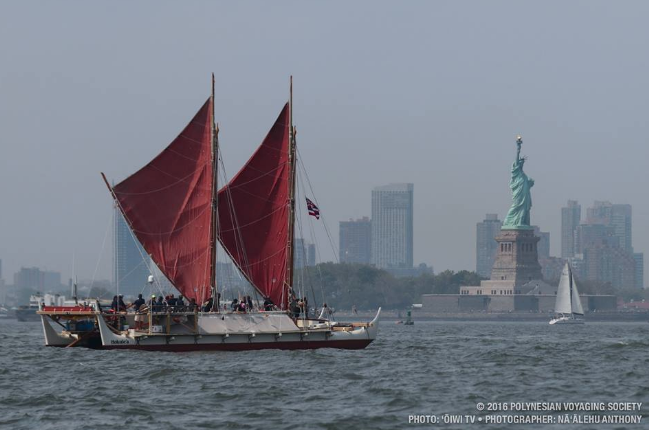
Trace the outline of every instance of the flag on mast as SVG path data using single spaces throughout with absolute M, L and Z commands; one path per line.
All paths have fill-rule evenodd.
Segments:
M 314 217 L 319 220 L 320 216 L 320 211 L 318 207 L 308 198 L 306 198 L 307 207 L 309 215 Z

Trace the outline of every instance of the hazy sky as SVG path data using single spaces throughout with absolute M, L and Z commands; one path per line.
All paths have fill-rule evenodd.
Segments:
M 216 114 L 227 171 L 231 178 L 259 144 L 288 98 L 288 76 L 294 74 L 295 122 L 298 128 L 298 147 L 337 247 L 338 221 L 370 215 L 371 187 L 396 182 L 415 183 L 415 262 L 433 264 L 436 269 L 475 269 L 475 224 L 493 211 L 503 219 L 510 205 L 509 170 L 515 154 L 515 135 L 524 137 L 525 170 L 534 180 L 532 222 L 551 232 L 552 254 L 560 255 L 560 208 L 569 199 L 579 199 L 583 211 L 596 200 L 633 204 L 633 243 L 636 251 L 649 251 L 648 151 L 649 73 L 649 4 L 645 2 L 396 1 L 284 2 L 56 2 L 4 1 L 0 3 L 0 254 L 8 282 L 20 266 L 39 266 L 70 275 L 73 253 L 79 277 L 93 277 L 111 215 L 111 200 L 98 172 L 118 181 L 140 168 L 179 133 L 210 94 L 210 72 L 216 73 Z M 110 235 L 98 271 L 99 278 L 110 278 L 111 244 Z M 318 232 L 323 259 L 334 258 L 324 234 Z

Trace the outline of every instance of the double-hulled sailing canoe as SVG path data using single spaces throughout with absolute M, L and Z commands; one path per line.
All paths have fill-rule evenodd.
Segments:
M 72 311 L 44 309 L 40 311 L 47 346 L 86 346 L 113 349 L 123 348 L 170 351 L 212 350 L 291 349 L 337 348 L 358 349 L 368 346 L 377 336 L 380 308 L 372 321 L 364 323 L 338 323 L 327 320 L 294 317 L 289 306 L 293 296 L 293 269 L 295 206 L 296 152 L 295 129 L 292 124 L 292 96 L 283 108 L 264 140 L 241 170 L 218 191 L 217 178 L 219 142 L 214 116 L 214 81 L 211 96 L 177 138 L 146 166 L 113 187 L 104 179 L 116 204 L 143 247 L 160 270 L 183 296 L 200 304 L 211 298 L 213 303 L 217 303 L 218 289 L 216 282 L 216 246 L 220 243 L 241 273 L 260 294 L 275 305 L 274 311 L 226 312 L 216 306 L 207 313 L 195 308 L 161 312 L 150 309 L 144 329 L 133 329 L 132 314 L 106 315 L 96 306 Z M 91 330 L 55 330 L 49 322 L 68 318 L 96 322 Z

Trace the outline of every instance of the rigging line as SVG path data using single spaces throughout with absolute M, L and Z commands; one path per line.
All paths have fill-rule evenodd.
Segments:
M 177 180 L 176 184 L 181 182 L 186 183 L 186 179 L 197 176 L 201 176 L 205 174 L 206 167 L 208 167 L 208 160 L 200 164 L 194 164 L 195 169 L 190 171 L 189 175 L 182 178 L 177 178 L 179 177 L 173 175 L 167 171 L 160 168 L 154 164 L 150 164 L 150 167 L 167 176 L 176 180 Z
M 282 252 L 286 252 L 286 249 L 282 248 L 273 254 L 268 256 L 265 258 L 261 260 L 259 260 L 251 264 L 247 264 L 245 267 L 249 269 L 253 267 L 257 266 L 266 261 L 271 259 L 276 256 L 282 253 Z
M 193 158 L 178 151 L 177 150 L 167 146 L 166 151 L 167 151 L 171 152 L 193 163 L 195 163 L 199 162 L 200 158 Z M 198 155 L 200 156 L 201 151 L 199 151 Z M 155 161 L 155 159 L 151 161 Z
M 183 134 L 182 135 L 182 131 L 176 138 L 175 140 L 170 143 L 170 145 L 176 141 L 180 138 L 187 141 L 201 145 L 204 145 L 205 143 L 204 141 L 198 140 Z M 200 124 L 201 128 L 205 128 L 205 124 Z
M 226 185 L 233 189 L 236 189 L 253 182 L 270 175 L 279 170 L 289 164 L 286 162 L 279 165 L 275 168 L 270 170 L 264 171 L 252 168 L 251 170 L 255 170 L 258 173 L 260 173 L 260 175 L 251 179 L 247 181 L 236 185 L 237 186 L 230 185 Z M 251 166 L 247 166 L 248 169 Z
M 277 212 L 286 208 L 286 205 L 282 205 L 273 210 L 269 213 L 261 217 L 247 223 L 248 224 L 241 225 L 236 228 L 229 229 L 225 230 L 220 230 L 220 233 L 229 233 L 238 229 L 239 230 L 257 223 L 273 215 Z
M 317 204 L 317 199 L 314 192 L 312 187 L 304 164 L 300 155 L 298 158 L 300 162 L 300 174 L 306 176 L 306 181 L 302 181 L 308 183 L 312 195 Z M 322 301 L 324 304 L 325 300 L 324 285 L 322 273 L 322 268 L 316 264 L 316 269 L 318 273 L 318 277 L 320 284 L 320 288 L 322 297 Z M 324 225 L 325 231 L 328 236 L 330 244 L 334 252 L 334 256 L 336 261 L 338 260 L 332 241 L 331 236 L 327 228 L 323 213 L 321 212 L 320 214 L 323 219 L 322 225 Z M 317 251 L 321 256 L 320 247 L 317 242 L 315 242 Z M 313 229 L 313 223 L 311 223 L 313 237 L 315 237 L 315 232 Z
M 109 219 L 108 226 L 105 233 L 104 238 L 102 242 L 102 248 L 98 259 L 95 268 L 92 279 L 91 278 L 90 290 L 93 287 L 98 269 L 101 259 L 102 259 L 109 230 L 113 221 L 113 216 L 112 213 Z
M 171 265 L 163 264 L 158 265 L 161 266 L 167 269 L 176 268 L 182 268 L 193 264 L 197 261 L 201 259 L 209 250 L 209 247 L 206 247 L 202 252 L 190 261 L 185 262 L 182 264 L 175 264 Z
M 239 271 L 252 286 L 255 289 L 259 290 L 259 288 L 252 280 L 250 275 L 234 257 L 231 251 L 226 246 L 222 246 Z M 248 265 L 248 259 L 246 251 L 243 247 L 243 238 L 239 229 L 235 238 L 235 250 L 238 255 L 242 255 L 244 264 Z M 228 203 L 229 214 L 235 226 L 238 222 L 235 211 L 234 210 L 234 206 L 231 191 L 226 188 L 226 196 Z M 226 172 L 222 157 L 219 157 L 222 175 L 224 176 L 224 180 L 227 184 L 227 172 Z
M 316 260 L 321 254 L 319 242 L 315 240 L 316 234 L 314 226 L 315 223 L 311 218 L 309 224 L 310 229 L 310 233 L 314 243 L 314 247 L 316 254 Z M 317 271 L 318 277 L 319 286 L 322 299 L 322 303 L 325 303 L 325 298 L 324 285 L 323 278 L 321 272 L 321 268 L 317 265 L 315 269 Z M 309 276 L 311 277 L 312 272 L 309 270 Z M 314 282 L 311 283 L 314 284 Z
M 134 241 L 141 246 L 136 246 L 143 260 L 143 261 L 147 261 L 142 251 L 143 247 L 139 241 L 136 237 L 133 231 L 132 226 L 124 214 L 124 210 L 119 201 L 120 200 L 114 199 L 117 208 L 119 208 L 118 214 L 122 216 L 127 224 L 129 233 Z M 150 274 L 153 275 L 154 281 L 160 293 L 163 294 L 162 287 L 156 275 L 149 265 L 147 265 Z M 147 252 L 147 255 L 152 264 L 155 264 L 162 273 L 162 270 L 157 265 L 151 256 Z M 172 286 L 177 289 L 171 280 L 169 280 Z
M 186 228 L 199 219 L 207 210 L 212 205 L 205 204 L 203 210 L 199 213 L 192 219 L 189 220 L 184 224 L 170 231 L 164 232 L 151 232 L 132 228 L 133 231 L 143 235 L 152 236 L 168 236 Z
M 267 170 L 257 168 L 251 165 L 246 165 L 247 167 L 248 168 L 253 171 L 259 173 L 265 173 L 266 171 Z M 278 167 L 272 169 L 272 171 L 276 170 L 285 165 L 288 164 L 288 161 L 278 164 Z M 235 179 L 237 175 L 238 177 L 239 171 L 236 176 L 235 174 Z
M 304 245 L 304 235 L 302 231 L 302 224 L 300 221 L 300 231 L 303 241 L 304 264 L 302 272 L 303 282 L 310 287 L 313 298 L 313 304 L 315 309 L 317 309 L 317 300 L 311 276 L 311 271 L 308 265 L 308 255 L 306 247 Z M 305 206 L 305 194 L 303 188 L 303 184 L 304 182 L 302 172 L 298 170 L 298 174 L 300 181 L 298 181 L 298 194 L 301 197 L 298 204 L 300 209 L 300 219 L 303 219 L 303 214 L 309 212 L 304 212 Z M 310 217 L 307 217 L 307 223 L 310 228 L 311 236 L 310 238 L 313 243 L 315 250 L 317 246 L 317 242 L 315 236 L 315 232 L 313 228 L 313 223 Z
M 227 198 L 228 206 L 227 204 L 229 215 L 234 227 L 232 230 L 235 231 L 235 244 L 237 255 L 242 255 L 245 263 L 247 266 L 248 260 L 246 251 L 244 247 L 243 236 L 239 226 L 231 191 L 230 187 L 226 187 L 225 192 Z M 225 167 L 221 157 L 221 165 L 224 176 L 226 176 Z M 240 265 L 236 263 L 235 259 L 230 256 L 240 270 L 244 270 Z M 245 273 L 246 278 L 254 285 L 250 278 L 248 273 Z M 225 177 L 223 181 L 227 181 L 227 177 Z
M 327 228 L 327 223 L 324 215 L 325 211 L 320 211 L 320 216 L 322 219 L 322 223 L 329 240 L 330 245 L 336 262 L 340 262 L 334 245 L 333 240 L 328 227 Z M 309 177 L 304 164 L 298 149 L 298 158 L 300 166 L 304 172 L 305 178 L 306 176 L 306 181 L 308 185 L 317 206 L 319 207 L 318 202 Z
M 144 263 L 144 260 L 143 260 L 135 266 L 127 273 L 121 277 L 119 277 L 119 281 L 121 282 L 122 281 L 132 273 Z
M 244 189 L 239 189 L 238 192 L 245 194 L 254 198 L 268 203 L 272 203 L 273 201 L 262 196 L 254 194 Z M 232 188 L 230 187 L 225 187 L 220 190 L 223 190 L 227 188 Z M 269 194 L 271 193 L 266 193 Z
M 127 196 L 132 195 L 143 195 L 156 193 L 170 188 L 182 182 L 184 182 L 204 167 L 204 166 L 198 168 L 193 171 L 183 178 L 179 178 L 172 176 L 156 167 L 151 166 L 162 173 L 165 173 L 169 176 L 177 180 L 176 182 L 166 185 L 158 189 L 145 191 L 141 192 L 130 192 L 116 191 L 113 186 L 113 192 L 117 195 L 123 195 Z M 118 186 L 134 175 L 131 175 L 117 185 Z

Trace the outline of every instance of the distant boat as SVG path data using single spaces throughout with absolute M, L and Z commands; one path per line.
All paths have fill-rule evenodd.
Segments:
M 39 306 L 43 301 L 43 297 L 39 293 L 30 296 L 29 305 L 25 306 L 20 306 L 15 312 L 15 316 L 18 321 L 25 322 L 29 322 L 40 321 L 41 319 L 37 312 L 39 310 Z
M 414 325 L 414 321 L 412 319 L 411 312 L 409 309 L 407 312 L 407 316 L 406 320 L 404 324 L 407 325 Z
M 574 276 L 570 266 L 567 262 L 562 272 L 557 292 L 555 307 L 555 315 L 549 323 L 550 325 L 561 324 L 582 324 L 585 322 L 583 318 L 584 314 Z

